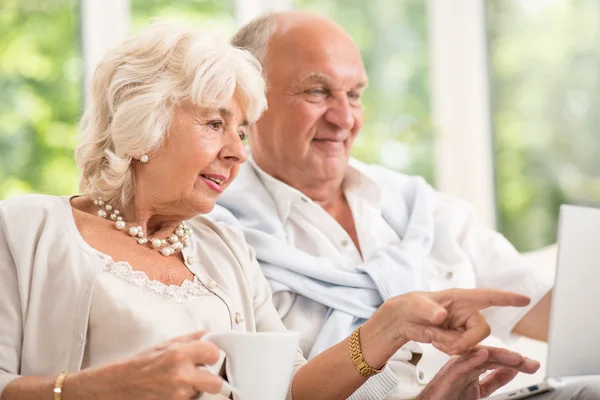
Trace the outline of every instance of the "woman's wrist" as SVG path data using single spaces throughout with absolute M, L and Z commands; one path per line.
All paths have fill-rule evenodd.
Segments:
M 111 377 L 120 375 L 113 370 L 119 366 L 118 363 L 101 367 L 85 369 L 75 373 L 69 373 L 66 378 L 63 384 L 62 395 L 62 400 L 67 400 L 83 398 L 91 400 L 105 398 L 110 398 L 117 399 L 114 396 L 114 389 Z
M 61 396 L 62 400 L 68 400 L 78 398 L 94 399 L 95 380 L 93 378 L 93 372 L 91 375 L 89 370 L 84 370 L 82 371 L 68 374 L 65 379 L 62 385 L 62 394 Z
M 57 379 L 59 375 L 42 377 L 32 376 L 24 376 L 11 381 L 5 388 L 0 397 L 1 400 L 7 400 L 52 399 L 54 398 L 54 390 L 57 385 Z M 63 379 L 60 398 L 63 400 L 80 399 L 93 400 L 102 398 L 101 392 L 103 384 L 102 377 L 98 377 L 94 371 L 90 370 L 85 370 L 80 372 L 70 373 Z

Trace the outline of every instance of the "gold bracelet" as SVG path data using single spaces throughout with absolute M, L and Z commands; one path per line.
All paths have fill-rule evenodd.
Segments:
M 53 390 L 54 394 L 53 400 L 61 400 L 62 398 L 62 389 L 64 381 L 68 372 L 66 371 L 62 371 L 60 375 L 56 378 L 55 385 Z
M 355 365 L 358 372 L 361 376 L 366 377 L 370 377 L 379 373 L 383 371 L 383 370 L 387 364 L 387 362 L 379 369 L 375 369 L 368 365 L 365 361 L 361 350 L 360 337 L 360 326 L 354 330 L 350 336 L 349 341 L 349 346 L 350 356 Z

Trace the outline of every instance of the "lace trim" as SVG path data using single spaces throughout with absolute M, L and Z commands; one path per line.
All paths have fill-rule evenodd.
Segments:
M 147 292 L 154 294 L 165 299 L 179 303 L 184 303 L 201 298 L 213 295 L 194 275 L 194 281 L 185 280 L 181 286 L 175 285 L 168 285 L 156 280 L 152 280 L 142 271 L 133 270 L 132 266 L 126 262 L 115 262 L 112 259 L 104 268 L 105 271 L 130 284 L 140 288 Z

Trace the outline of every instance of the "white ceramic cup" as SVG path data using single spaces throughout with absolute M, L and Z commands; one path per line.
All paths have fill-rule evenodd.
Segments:
M 290 383 L 299 340 L 299 332 L 239 332 L 232 331 L 209 333 L 203 336 L 202 340 L 210 341 L 219 347 L 226 355 L 226 362 L 227 380 L 233 388 L 233 399 L 238 400 L 284 400 Z M 214 372 L 209 367 L 209 371 Z

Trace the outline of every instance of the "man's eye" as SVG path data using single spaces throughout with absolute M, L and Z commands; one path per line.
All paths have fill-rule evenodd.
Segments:
M 307 94 L 317 96 L 323 96 L 327 94 L 327 92 L 323 89 L 312 89 L 306 91 Z
M 240 140 L 244 141 L 245 139 L 246 141 L 247 135 L 245 132 L 241 131 L 239 133 Z
M 348 94 L 348 98 L 352 100 L 359 100 L 361 98 L 361 94 L 357 92 L 349 92 Z
M 214 130 L 220 130 L 223 126 L 224 125 L 223 121 L 219 120 L 214 120 L 216 121 L 209 121 L 207 125 Z

